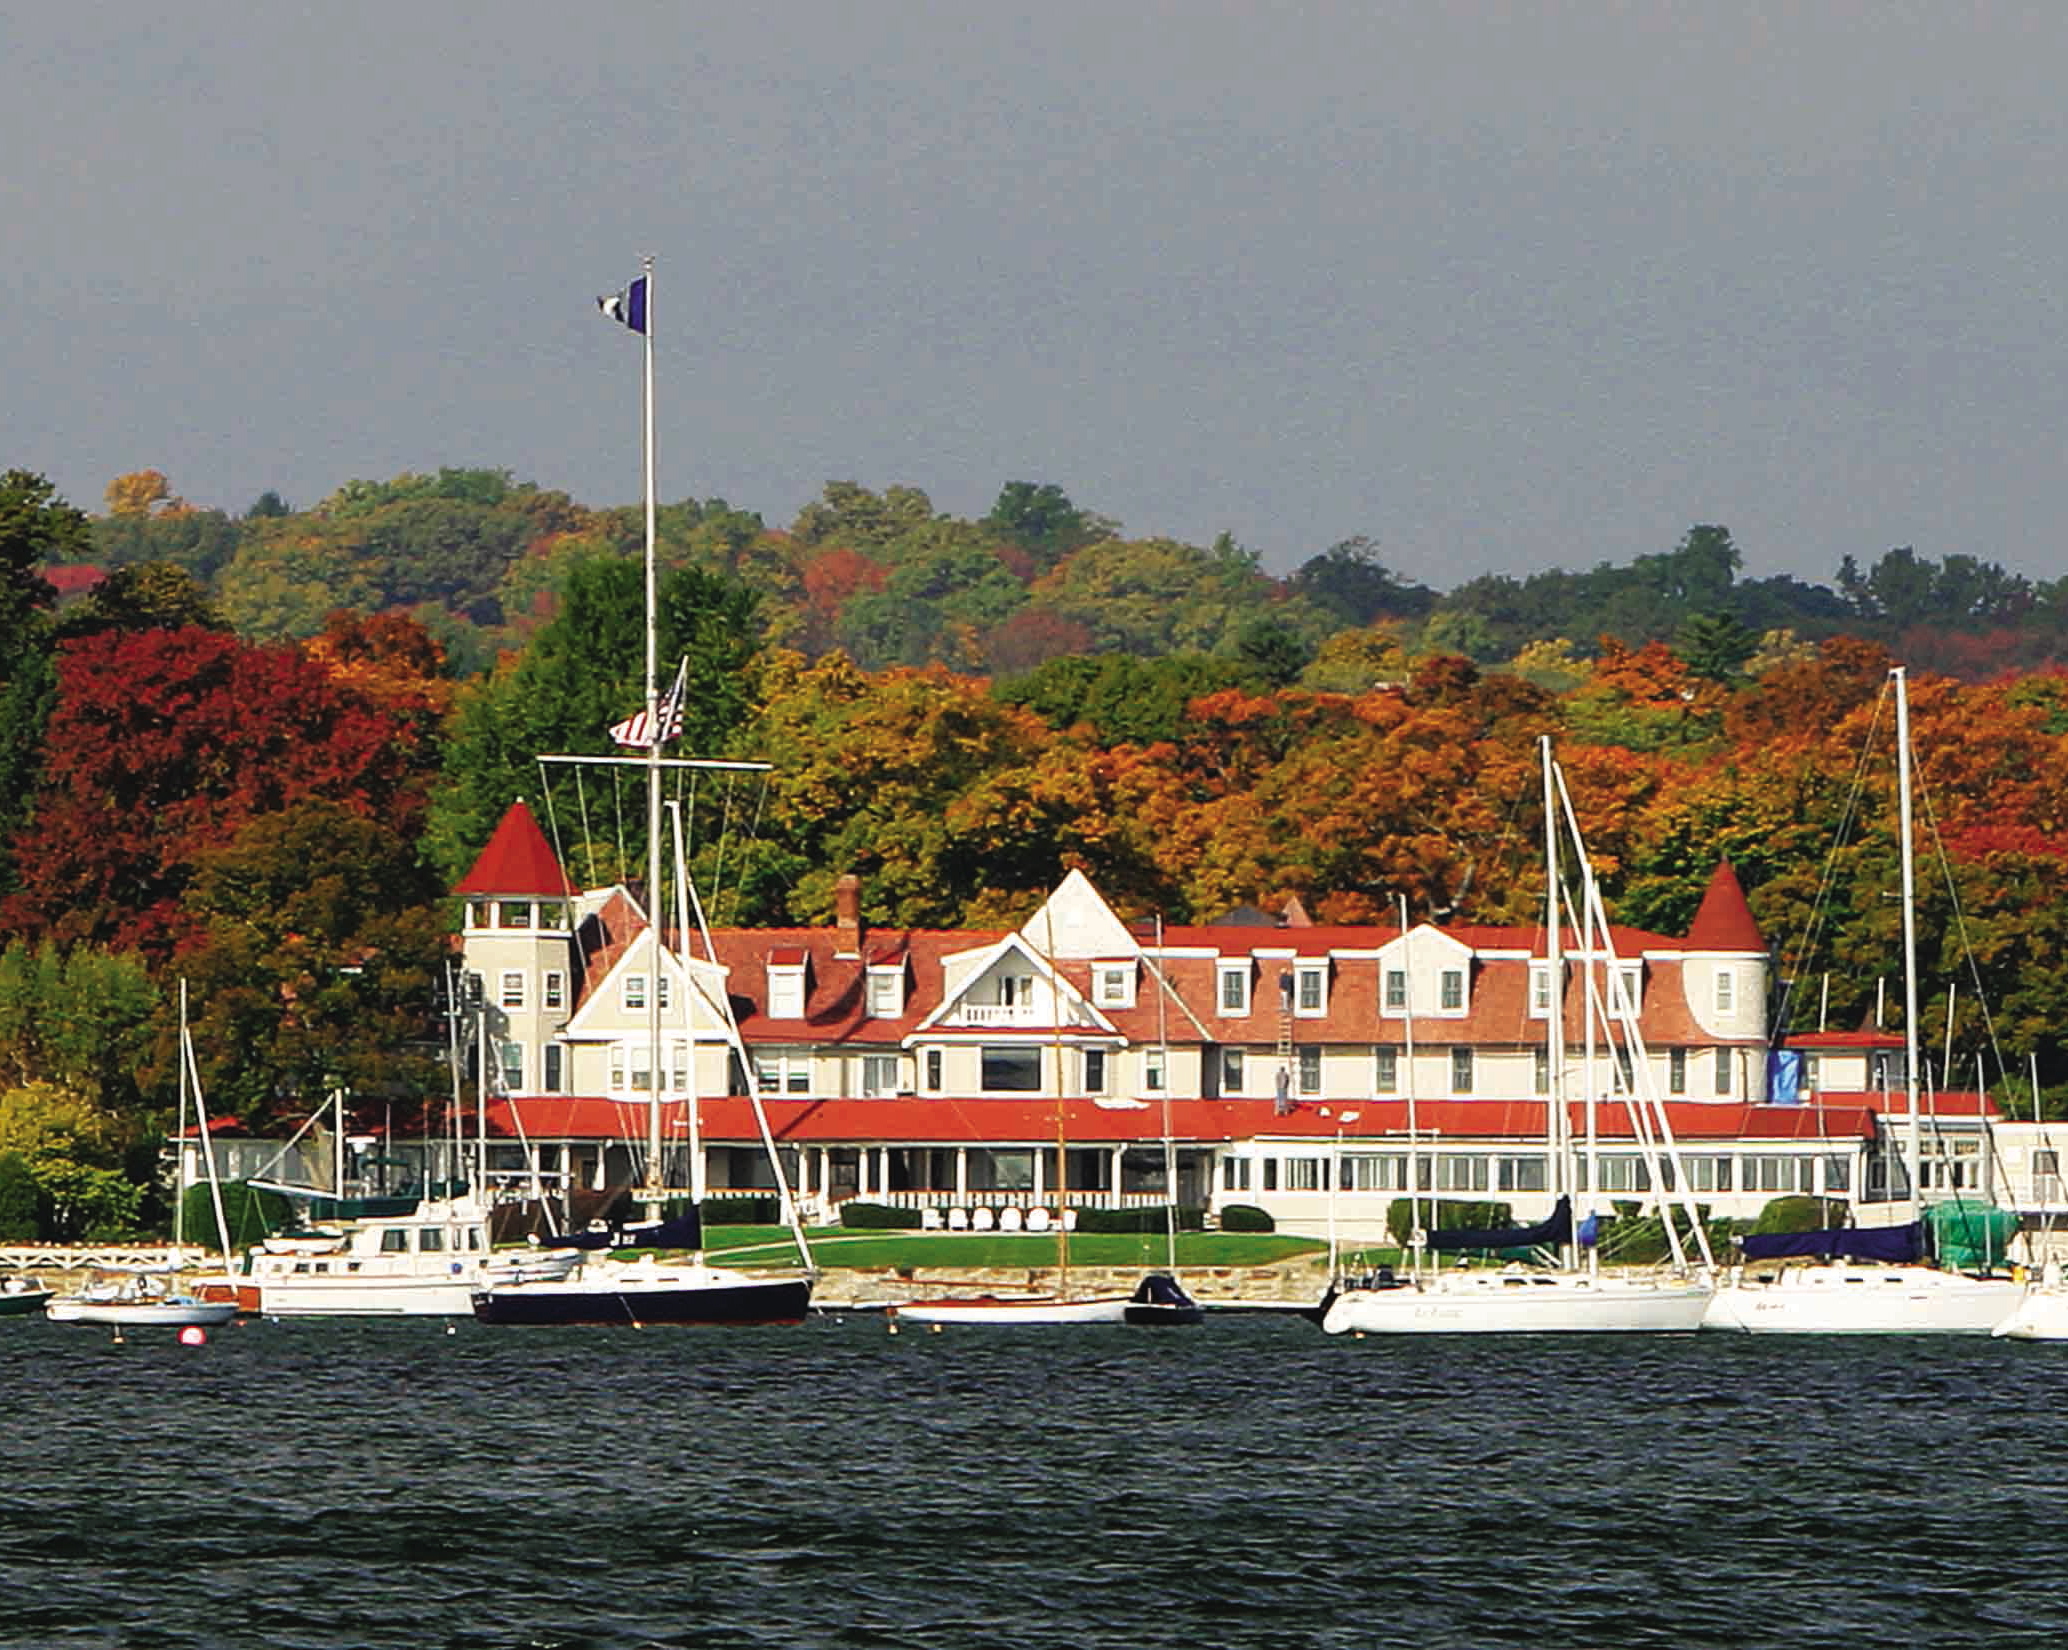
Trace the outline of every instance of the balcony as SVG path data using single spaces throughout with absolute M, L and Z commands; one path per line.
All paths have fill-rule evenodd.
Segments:
M 950 1026 L 985 1027 L 1046 1027 L 1050 1021 L 1031 1004 L 996 1005 L 963 1003 L 941 1023 Z

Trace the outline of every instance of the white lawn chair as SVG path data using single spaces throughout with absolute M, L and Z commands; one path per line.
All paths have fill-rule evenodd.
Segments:
M 1023 1221 L 1022 1211 L 1015 1207 L 1008 1207 L 999 1213 L 998 1226 L 1001 1232 L 1018 1232 L 1022 1229 Z
M 931 1207 L 927 1207 L 921 1211 L 921 1229 L 925 1231 L 939 1231 L 943 1229 L 943 1220 L 939 1210 Z
M 1035 1207 L 1028 1212 L 1026 1218 L 1026 1230 L 1039 1234 L 1047 1231 L 1051 1228 L 1051 1217 L 1046 1207 Z
M 1063 1212 L 1063 1227 L 1066 1232 L 1074 1232 L 1078 1225 L 1078 1211 L 1074 1209 L 1069 1209 Z
M 979 1207 L 973 1213 L 971 1219 L 971 1230 L 979 1232 L 988 1232 L 994 1229 L 996 1221 L 992 1210 L 987 1207 Z
M 954 1232 L 968 1231 L 970 1224 L 969 1212 L 960 1207 L 953 1207 L 947 1213 L 947 1230 Z

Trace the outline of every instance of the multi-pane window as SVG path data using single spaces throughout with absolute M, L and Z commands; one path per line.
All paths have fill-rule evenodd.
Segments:
M 1714 1009 L 1719 1016 L 1727 1016 L 1735 1013 L 1735 995 L 1736 975 L 1734 970 L 1726 967 L 1718 969 L 1714 977 Z
M 1223 1047 L 1220 1051 L 1221 1081 L 1221 1092 L 1225 1095 L 1233 1095 L 1242 1093 L 1244 1073 L 1244 1050 L 1238 1047 Z
M 805 1011 L 805 970 L 801 967 L 770 968 L 768 975 L 769 995 L 768 1012 L 771 1018 L 787 1019 L 802 1018 Z
M 1637 1154 L 1603 1154 L 1598 1158 L 1600 1169 L 1600 1190 L 1608 1192 L 1643 1192 L 1650 1190 L 1650 1177 L 1644 1159 Z
M 883 1097 L 895 1095 L 898 1084 L 899 1057 L 893 1053 L 865 1054 L 862 1058 L 862 1094 L 868 1097 Z
M 1464 1008 L 1464 971 L 1456 969 L 1447 969 L 1442 971 L 1440 983 L 1440 1003 L 1444 1012 L 1458 1012 Z
M 1316 1191 L 1326 1189 L 1325 1160 L 1311 1157 L 1293 1157 L 1285 1160 L 1285 1189 L 1289 1191 Z
M 1688 1070 L 1687 1049 L 1674 1047 L 1669 1053 L 1668 1091 L 1670 1095 L 1679 1096 L 1687 1094 Z
M 937 1048 L 924 1051 L 925 1086 L 929 1092 L 938 1092 L 944 1087 L 944 1062 L 943 1051 Z
M 1824 1191 L 1828 1194 L 1844 1194 L 1850 1192 L 1851 1162 L 1845 1155 L 1828 1154 L 1823 1157 Z
M 1502 1156 L 1495 1160 L 1495 1180 L 1497 1189 L 1503 1192 L 1541 1192 L 1548 1189 L 1548 1163 L 1542 1155 L 1532 1156 Z
M 1103 1007 L 1131 1007 L 1134 999 L 1134 968 L 1130 965 L 1102 965 L 1097 966 L 1094 971 L 1094 997 L 1097 1004 Z
M 877 1018 L 896 1018 L 903 1012 L 903 975 L 901 969 L 873 968 L 867 972 L 867 1009 L 869 1016 Z
M 1399 1092 L 1399 1048 L 1389 1045 L 1380 1045 L 1375 1048 L 1374 1088 L 1376 1093 L 1385 1094 Z
M 1539 1047 L 1534 1050 L 1534 1092 L 1539 1095 L 1549 1095 L 1551 1086 L 1551 1065 L 1550 1050 L 1546 1047 Z
M 628 1011 L 644 1010 L 647 1006 L 647 977 L 643 974 L 628 974 L 623 978 L 621 996 L 622 1007 Z
M 1733 1159 L 1728 1156 L 1699 1154 L 1682 1156 L 1681 1163 L 1685 1172 L 1688 1190 L 1695 1193 L 1730 1192 L 1733 1186 Z
M 1760 1154 L 1745 1156 L 1741 1161 L 1741 1187 L 1745 1192 L 1790 1193 L 1813 1191 L 1814 1160 L 1794 1155 Z
M 1610 979 L 1610 1005 L 1612 1013 L 1624 1016 L 1637 1014 L 1641 998 L 1641 963 L 1617 963 Z
M 517 1042 L 504 1042 L 500 1048 L 501 1083 L 505 1093 L 520 1093 L 524 1084 L 524 1049 L 522 1044 Z
M 1104 1095 L 1107 1091 L 1107 1052 L 1102 1049 L 1088 1049 L 1083 1052 L 1084 1091 L 1088 1095 Z
M 1322 1091 L 1322 1049 L 1312 1045 L 1299 1048 L 1297 1052 L 1297 1075 L 1298 1091 L 1303 1095 L 1319 1095 Z
M 500 975 L 499 1005 L 506 1010 L 522 1010 L 525 1005 L 525 973 L 520 970 L 505 970 Z
M 1384 1001 L 1385 1008 L 1390 1011 L 1403 1011 L 1407 1005 L 1407 975 L 1404 969 L 1388 969 L 1385 974 Z
M 1359 1154 L 1343 1156 L 1340 1165 L 1338 1188 L 1347 1191 L 1382 1191 L 1407 1189 L 1406 1160 L 1404 1154 Z
M 1326 1011 L 1326 970 L 1324 966 L 1303 964 L 1296 971 L 1296 1006 L 1299 1013 L 1305 1016 L 1319 1016 Z
M 1731 1069 L 1731 1052 L 1728 1048 L 1718 1047 L 1714 1054 L 1714 1084 L 1716 1096 L 1727 1096 L 1732 1092 Z
M 609 1049 L 609 1086 L 614 1091 L 623 1091 L 627 1085 L 627 1066 L 626 1049 L 623 1044 L 612 1044 Z
M 565 1090 L 565 1075 L 564 1070 L 565 1048 L 557 1043 L 547 1043 L 542 1050 L 543 1060 L 542 1087 L 544 1092 L 558 1094 Z
M 1530 964 L 1530 1012 L 1533 1017 L 1546 1017 L 1550 1014 L 1551 982 L 1551 971 L 1549 962 Z
M 1470 1095 L 1473 1091 L 1474 1065 L 1474 1050 L 1464 1045 L 1451 1048 L 1451 1085 L 1453 1093 L 1459 1095 Z
M 1166 1075 L 1166 1056 L 1162 1050 L 1150 1050 L 1144 1054 L 1144 1087 L 1152 1093 L 1164 1090 Z
M 1440 1154 L 1436 1161 L 1436 1190 L 1449 1192 L 1483 1192 L 1489 1188 L 1488 1159 L 1482 1155 Z
M 1249 1012 L 1250 994 L 1250 970 L 1245 964 L 1234 966 L 1223 965 L 1218 971 L 1220 1012 L 1225 1015 L 1245 1015 Z
M 1224 1191 L 1249 1191 L 1251 1182 L 1250 1161 L 1245 1158 L 1231 1156 L 1223 1160 L 1223 1172 L 1222 1183 Z
M 565 974 L 557 970 L 549 970 L 543 974 L 543 1007 L 549 1011 L 558 1011 L 565 1007 Z

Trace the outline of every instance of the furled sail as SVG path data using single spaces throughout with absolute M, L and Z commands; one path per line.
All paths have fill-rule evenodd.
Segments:
M 1573 1228 L 1570 1198 L 1561 1196 L 1551 1215 L 1543 1222 L 1528 1227 L 1434 1229 L 1428 1235 L 1429 1248 L 1439 1251 L 1524 1249 L 1563 1244 L 1571 1239 Z

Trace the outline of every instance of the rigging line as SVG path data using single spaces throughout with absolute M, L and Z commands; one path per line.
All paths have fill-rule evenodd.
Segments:
M 587 887 L 594 888 L 597 883 L 594 837 L 587 810 L 585 781 L 578 767 L 573 775 L 577 792 L 577 805 L 581 828 L 581 840 L 586 863 L 584 882 Z
M 556 861 L 563 867 L 562 878 L 568 901 L 568 917 L 573 948 L 583 977 L 587 976 L 590 957 L 583 936 L 583 927 L 576 905 L 578 891 L 572 884 L 564 868 L 569 861 L 564 849 L 547 765 L 541 762 L 542 789 Z M 594 841 L 589 837 L 585 797 L 580 772 L 576 769 L 575 778 L 578 805 L 583 829 L 583 849 L 588 862 L 587 882 L 594 885 Z
M 617 853 L 616 880 L 623 882 L 629 862 L 626 851 L 623 802 L 620 771 L 616 767 L 611 768 Z
M 721 826 L 713 873 L 713 910 L 719 909 L 725 895 L 725 862 L 732 826 L 732 816 L 737 779 L 736 775 L 729 774 L 726 782 L 724 806 L 721 811 Z
M 758 790 L 752 818 L 747 831 L 747 843 L 751 844 L 758 839 L 770 787 L 768 774 L 763 772 Z M 741 865 L 734 887 L 733 913 L 735 924 L 742 921 L 741 912 L 744 902 L 744 880 L 746 872 L 746 845 L 741 850 Z
M 1797 985 L 1806 977 L 1809 961 L 1815 954 L 1827 921 L 1827 912 L 1835 906 L 1839 855 L 1852 839 L 1853 830 L 1861 814 L 1868 768 L 1875 748 L 1884 710 L 1892 692 L 1884 681 L 1869 730 L 1856 755 L 1854 772 L 1832 845 L 1826 855 L 1817 890 L 1793 959 L 1784 959 L 1785 986 L 1775 1019 L 1782 1032 L 1789 1030 L 1793 995 Z
M 1968 929 L 1967 917 L 1933 805 L 1930 790 L 1920 783 L 1917 789 L 1923 800 L 1926 826 L 1939 872 L 1948 896 L 1961 954 L 1984 1024 L 1988 1049 L 1995 1057 L 2000 1081 L 2008 1078 L 2008 1070 Z

